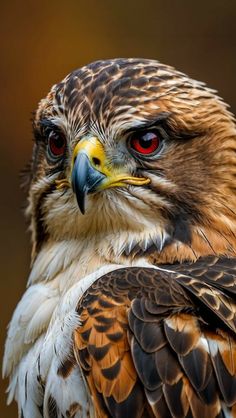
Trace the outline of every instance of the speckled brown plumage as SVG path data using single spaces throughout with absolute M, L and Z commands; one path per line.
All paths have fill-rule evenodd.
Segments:
M 165 417 L 225 417 L 222 404 L 236 409 L 236 329 L 235 276 L 230 274 L 236 265 L 235 260 L 217 260 L 210 258 L 198 262 L 191 266 L 178 266 L 179 273 L 171 273 L 150 269 L 132 268 L 119 270 L 108 274 L 91 286 L 80 302 L 78 308 L 82 324 L 75 333 L 75 353 L 83 369 L 93 395 L 97 401 L 97 416 L 122 417 L 122 410 L 132 411 L 132 417 L 148 416 Z

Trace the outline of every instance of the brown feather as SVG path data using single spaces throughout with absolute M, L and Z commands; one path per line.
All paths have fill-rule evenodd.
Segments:
M 109 273 L 97 281 L 87 292 L 79 304 L 78 311 L 82 319 L 82 326 L 75 331 L 75 347 L 80 362 L 80 347 L 86 345 L 89 358 L 90 369 L 83 368 L 89 384 L 93 381 L 91 391 L 95 388 L 102 398 L 114 417 L 119 415 L 122 403 L 129 400 L 136 384 L 142 383 L 144 391 L 141 410 L 146 411 L 148 403 L 155 417 L 165 418 L 169 416 L 177 418 L 222 417 L 223 399 L 228 408 L 232 408 L 236 402 L 236 388 L 235 384 L 236 374 L 236 339 L 232 327 L 232 317 L 222 308 L 231 298 L 217 289 L 225 284 L 229 285 L 224 276 L 228 274 L 226 270 L 223 274 L 215 273 L 215 260 L 207 260 L 204 270 L 199 260 L 199 267 L 195 266 L 196 277 L 191 275 L 191 264 L 187 276 L 188 266 L 182 266 L 184 273 L 171 273 L 150 269 L 132 268 L 119 270 Z M 94 326 L 97 322 L 109 324 L 109 329 L 96 330 Z M 94 322 L 91 333 L 86 334 L 87 324 L 91 322 L 91 317 Z M 116 337 L 113 341 L 109 341 L 107 334 L 112 332 Z M 222 319 L 222 328 L 216 328 L 218 318 Z M 205 292 L 214 298 L 210 305 Z M 103 310 L 91 315 L 99 306 Z M 223 328 L 227 326 L 232 331 L 226 332 Z M 205 273 L 208 284 L 204 282 Z M 203 277 L 199 283 L 200 273 Z M 201 305 L 195 305 L 199 300 Z M 232 269 L 231 262 L 228 269 Z

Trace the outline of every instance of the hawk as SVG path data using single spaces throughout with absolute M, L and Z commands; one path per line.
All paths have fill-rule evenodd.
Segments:
M 114 59 L 94 62 L 71 73 L 61 82 L 53 86 L 47 97 L 40 102 L 33 124 L 35 141 L 28 181 L 28 215 L 32 237 L 32 266 L 27 288 L 13 315 L 8 331 L 3 368 L 4 375 L 10 378 L 8 401 L 17 400 L 20 418 L 150 417 L 167 418 L 236 418 L 236 131 L 234 118 L 216 92 L 171 67 L 153 60 L 139 59 Z

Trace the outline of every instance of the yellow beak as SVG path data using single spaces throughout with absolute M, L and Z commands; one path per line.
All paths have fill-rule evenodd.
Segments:
M 135 177 L 122 172 L 120 168 L 113 167 L 113 166 L 109 161 L 106 156 L 104 148 L 100 141 L 95 137 L 89 137 L 81 140 L 76 146 L 73 153 L 72 174 L 71 173 L 72 186 L 77 198 L 78 204 L 82 213 L 85 213 L 85 200 L 86 194 L 95 192 L 113 187 L 123 187 L 129 185 L 143 186 L 149 183 L 151 179 L 140 177 Z

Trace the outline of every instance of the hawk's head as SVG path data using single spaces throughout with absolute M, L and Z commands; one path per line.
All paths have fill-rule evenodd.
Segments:
M 231 254 L 235 245 L 236 226 L 235 222 L 236 210 L 235 186 L 236 166 L 236 134 L 234 121 L 224 102 L 202 83 L 193 80 L 185 75 L 155 61 L 138 59 L 117 59 L 95 62 L 71 73 L 60 83 L 54 86 L 46 98 L 41 101 L 34 120 L 35 142 L 32 165 L 28 212 L 31 216 L 31 226 L 33 234 L 34 250 L 38 251 L 43 242 L 50 240 L 82 239 L 103 241 L 106 251 L 133 256 L 147 252 L 155 256 L 160 262 L 196 258 L 202 254 L 223 253 Z

